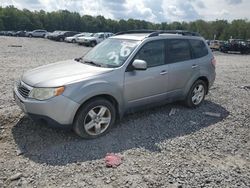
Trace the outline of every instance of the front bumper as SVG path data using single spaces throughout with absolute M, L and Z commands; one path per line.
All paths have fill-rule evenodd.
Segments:
M 24 112 L 28 115 L 30 115 L 30 117 L 36 121 L 40 120 L 49 124 L 57 124 L 62 126 L 63 127 L 68 127 L 68 126 L 73 124 L 74 117 L 77 111 L 80 106 L 81 105 L 77 103 L 62 95 L 46 100 L 42 101 L 26 98 L 26 99 L 22 97 L 19 93 L 17 89 L 17 85 L 14 88 L 14 98 L 17 104 L 22 110 Z
M 79 41 L 75 41 L 80 44 L 88 45 L 92 42 L 91 41 L 81 40 L 77 40 Z
M 64 41 L 67 42 L 71 43 L 73 39 L 71 39 L 65 38 Z

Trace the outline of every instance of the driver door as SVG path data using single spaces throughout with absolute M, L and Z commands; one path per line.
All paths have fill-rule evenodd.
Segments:
M 124 94 L 127 105 L 128 108 L 142 105 L 151 103 L 162 100 L 166 98 L 167 87 L 168 73 L 168 66 L 165 60 L 165 43 L 162 39 L 158 41 L 152 41 L 145 44 L 139 51 L 135 56 L 134 59 L 138 59 L 146 61 L 148 66 L 147 70 L 135 70 L 131 69 L 132 65 L 128 66 L 130 68 L 125 72 L 124 85 Z

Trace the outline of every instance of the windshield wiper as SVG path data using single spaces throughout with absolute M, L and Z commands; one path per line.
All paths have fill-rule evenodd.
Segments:
M 82 59 L 82 57 L 77 58 L 73 59 L 78 62 L 80 62 Z
M 101 67 L 101 65 L 96 63 L 92 61 L 90 61 L 84 60 L 84 62 L 82 57 L 78 58 L 73 59 L 75 60 L 75 61 L 87 64 L 93 65 L 99 67 Z
M 92 61 L 86 61 L 85 59 L 84 63 L 92 65 L 99 67 L 101 67 L 101 65 L 96 63 Z

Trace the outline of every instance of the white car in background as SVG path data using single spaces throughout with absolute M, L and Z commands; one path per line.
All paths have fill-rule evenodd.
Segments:
M 85 33 L 85 36 L 79 36 L 76 38 L 76 42 L 80 45 L 82 45 L 86 37 L 91 37 L 95 34 L 93 33 Z
M 79 40 L 78 41 L 77 40 L 78 44 L 82 44 L 84 45 L 93 47 L 101 42 L 106 39 L 114 35 L 113 33 L 105 32 L 98 32 L 100 33 L 96 33 L 92 36 L 87 37 L 83 37 Z
M 92 36 L 90 35 L 93 33 L 79 33 L 81 34 L 77 34 L 75 35 L 70 37 L 66 37 L 65 40 L 66 42 L 75 43 L 77 42 L 77 38 L 80 37 Z

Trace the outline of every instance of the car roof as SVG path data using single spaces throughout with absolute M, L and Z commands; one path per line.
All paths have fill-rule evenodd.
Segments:
M 156 36 L 150 36 L 150 34 L 148 33 L 138 33 L 134 34 L 127 34 L 115 35 L 109 38 L 118 39 L 136 40 L 141 41 L 147 38 L 151 38 L 166 39 L 172 38 L 172 39 L 176 38 L 183 39 L 197 39 L 202 40 L 204 39 L 200 36 L 187 36 L 179 34 L 163 33 Z

